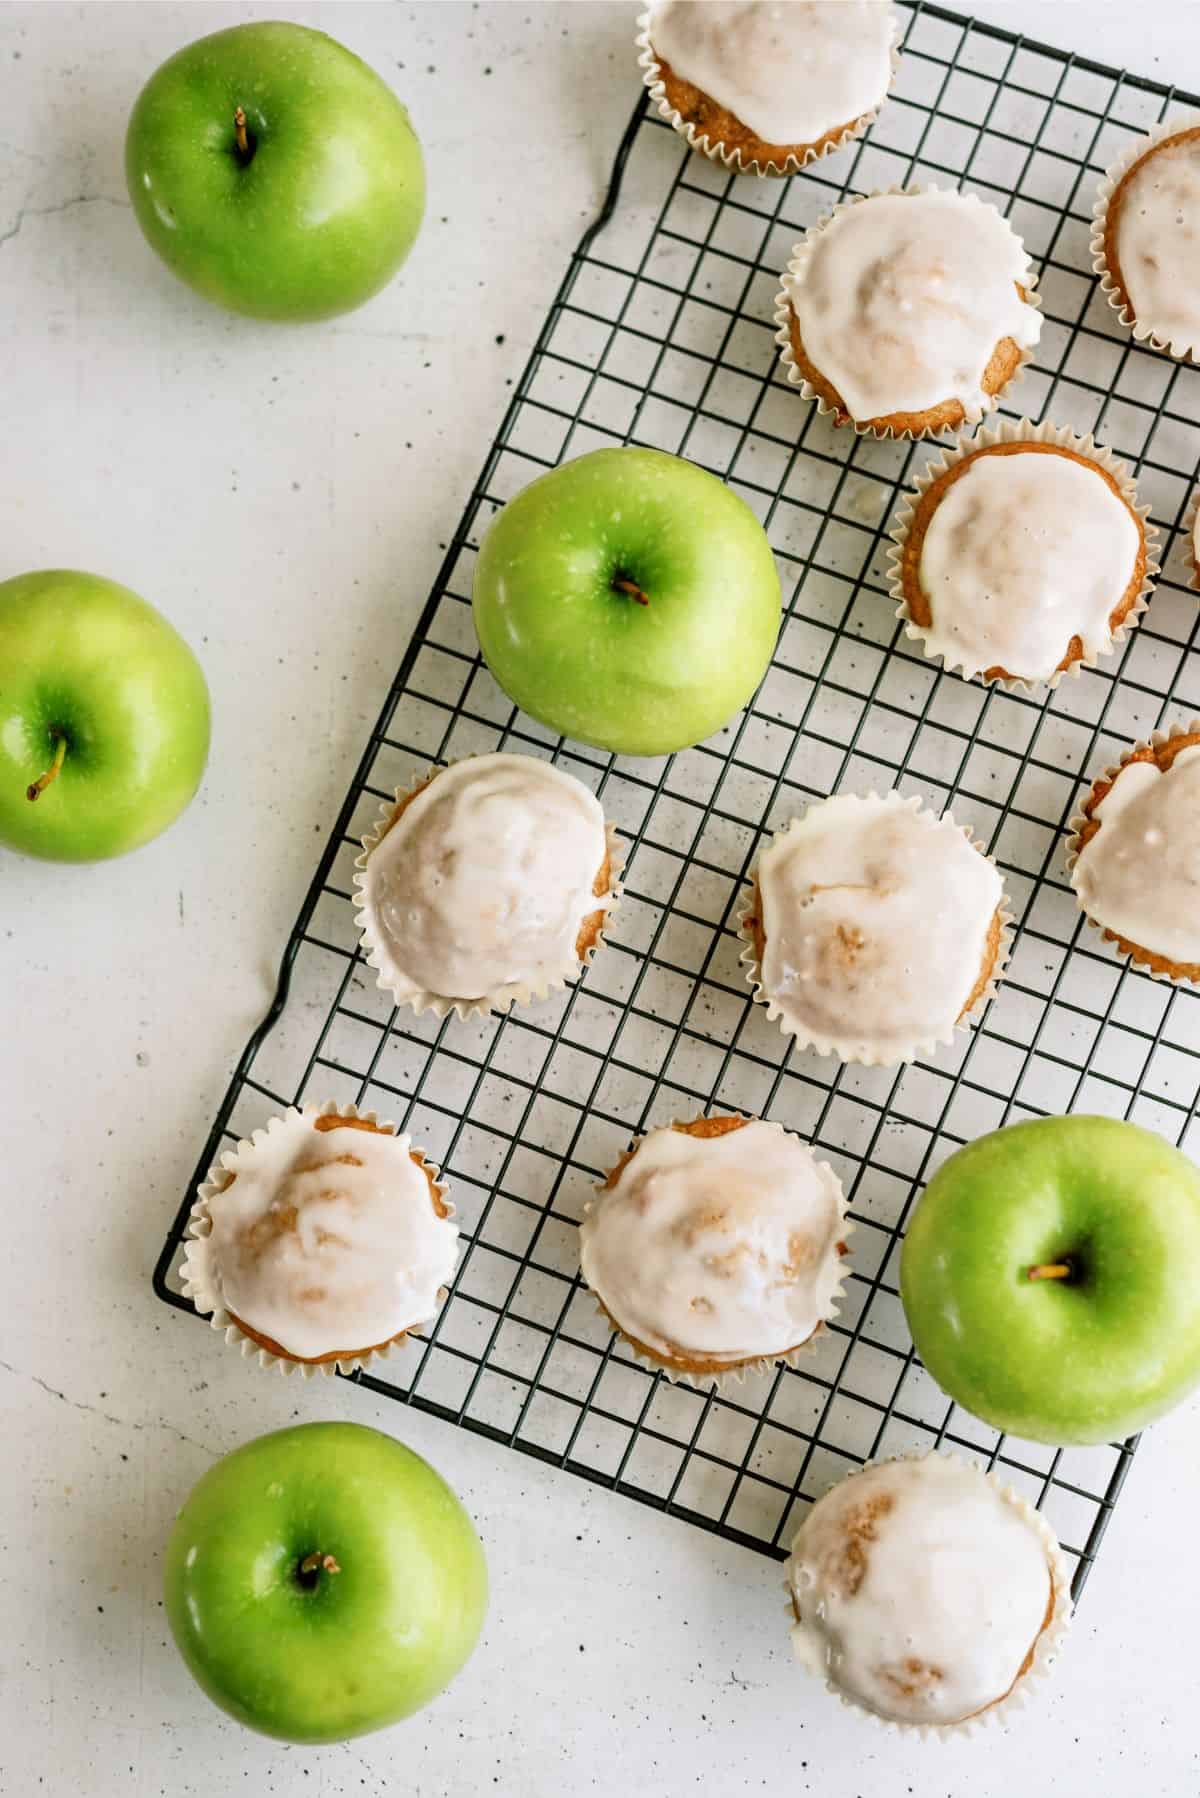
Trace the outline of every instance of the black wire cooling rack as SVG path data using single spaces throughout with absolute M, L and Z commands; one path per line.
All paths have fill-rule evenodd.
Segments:
M 289 938 L 273 1006 L 246 1046 L 196 1167 L 197 1182 L 218 1152 L 293 1101 L 355 1100 L 409 1128 L 450 1180 L 465 1244 L 455 1288 L 434 1326 L 360 1383 L 758 1550 L 780 1557 L 805 1506 L 865 1458 L 946 1443 L 995 1468 L 1044 1510 L 1075 1562 L 1074 1593 L 1082 1589 L 1136 1444 L 1058 1451 L 999 1437 L 946 1400 L 916 1360 L 897 1295 L 897 1246 L 910 1206 L 936 1164 L 963 1141 L 1013 1118 L 1082 1109 L 1137 1119 L 1196 1152 L 1200 998 L 1134 972 L 1083 925 L 1064 876 L 1063 832 L 1083 783 L 1164 720 L 1200 713 L 1200 650 L 1179 533 L 1200 453 L 1200 374 L 1132 343 L 1100 295 L 1087 250 L 1098 177 L 1132 135 L 1193 98 L 930 6 L 908 7 L 897 87 L 865 140 L 789 180 L 740 179 L 693 155 L 640 99 L 621 142 L 602 212 L 579 244 L 485 463 Z M 843 196 L 915 180 L 969 187 L 1007 212 L 1038 266 L 1046 320 L 1037 358 L 1004 408 L 1094 432 L 1132 465 L 1169 550 L 1149 615 L 1119 656 L 1037 700 L 946 676 L 906 643 L 886 593 L 885 534 L 897 497 L 932 451 L 835 430 L 781 378 L 771 324 L 778 277 L 800 232 Z M 481 665 L 469 610 L 475 548 L 494 511 L 540 471 L 612 442 L 656 445 L 707 466 L 744 496 L 768 529 L 782 576 L 786 615 L 774 662 L 753 704 L 718 739 L 666 760 L 614 758 L 558 740 L 512 708 Z M 896 785 L 969 823 L 1000 861 L 1019 926 L 1005 982 L 977 1029 L 931 1060 L 898 1071 L 848 1067 L 795 1050 L 752 1002 L 738 963 L 737 898 L 759 842 L 815 796 Z M 801 1369 L 752 1378 L 731 1397 L 654 1377 L 615 1344 L 578 1279 L 577 1224 L 588 1192 L 636 1131 L 711 1107 L 767 1115 L 811 1140 L 842 1176 L 857 1227 L 844 1310 Z M 392 1008 L 357 949 L 350 894 L 359 839 L 396 787 L 432 762 L 508 746 L 552 758 L 592 786 L 628 842 L 627 888 L 609 941 L 577 988 L 502 1019 L 439 1022 Z M 185 1310 L 176 1274 L 192 1189 L 181 1204 L 153 1276 L 158 1295 Z

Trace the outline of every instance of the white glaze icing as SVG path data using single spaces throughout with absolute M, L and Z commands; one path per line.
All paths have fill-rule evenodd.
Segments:
M 1023 245 L 1006 221 L 991 207 L 959 193 L 933 190 L 918 194 L 880 194 L 846 207 L 811 235 L 809 248 L 783 280 L 809 360 L 837 391 L 854 421 L 863 422 L 900 413 L 921 412 L 957 398 L 969 420 L 980 417 L 993 402 L 981 383 L 996 346 L 1007 337 L 1026 349 L 1037 343 L 1042 324 L 1038 310 L 1021 299 L 1015 284 L 1029 285 L 1029 264 Z
M 1200 746 L 1192 745 L 1178 752 L 1165 774 L 1151 761 L 1126 762 L 1093 814 L 1101 823 L 1080 854 L 1070 875 L 1083 909 L 1098 924 L 1140 948 L 1179 964 L 1200 964 Z
M 885 0 L 700 0 L 661 0 L 651 8 L 649 31 L 654 51 L 675 73 L 721 105 L 766 144 L 796 146 L 811 145 L 833 129 L 849 125 L 883 101 L 891 78 L 891 49 L 896 36 L 894 12 Z
M 507 996 L 516 991 L 536 991 L 579 970 L 576 942 L 584 919 L 612 902 L 611 892 L 597 897 L 593 889 L 607 850 L 604 816 L 594 795 L 570 774 L 534 757 L 501 753 L 469 758 L 440 771 L 411 802 L 368 857 L 361 897 L 387 963 L 385 984 L 400 997 L 424 992 L 462 1001 Z
M 840 1277 L 839 1236 L 844 1226 L 841 1187 L 831 1169 L 817 1161 L 808 1145 L 776 1125 L 756 1120 L 719 1137 L 701 1138 L 667 1127 L 649 1132 L 612 1186 L 602 1189 L 580 1228 L 582 1275 L 622 1332 L 663 1357 L 737 1362 L 779 1355 L 805 1342 L 831 1312 Z
M 845 1060 L 903 1061 L 922 1045 L 948 1039 L 983 971 L 989 932 L 1004 891 L 998 871 L 951 820 L 916 810 L 894 793 L 881 797 L 836 796 L 815 805 L 765 849 L 756 869 L 765 942 L 760 985 L 788 1028 L 804 1041 L 835 1047 Z
M 206 1250 L 217 1297 L 226 1310 L 295 1356 L 306 1359 L 379 1345 L 436 1315 L 440 1292 L 452 1276 L 457 1256 L 457 1226 L 435 1209 L 426 1173 L 412 1161 L 410 1137 L 347 1127 L 317 1132 L 311 1111 L 288 1113 L 254 1141 L 222 1157 L 222 1166 L 236 1175 L 231 1184 L 207 1201 L 212 1224 Z
M 939 1725 L 962 1721 L 1007 1695 L 1043 1629 L 1054 1587 L 1047 1549 L 1035 1524 L 979 1469 L 935 1453 L 923 1458 L 875 1465 L 845 1479 L 812 1508 L 794 1539 L 786 1573 L 800 1617 L 792 1633 L 797 1656 L 813 1671 L 874 1714 L 907 1723 Z
M 1048 679 L 1078 634 L 1087 655 L 1099 655 L 1111 646 L 1110 616 L 1132 579 L 1142 538 L 1133 514 L 1096 468 L 1060 453 L 982 451 L 971 458 L 966 471 L 944 489 L 930 518 L 920 555 L 919 579 L 931 608 L 931 626 L 922 633 L 928 651 L 973 675 L 998 666 L 1019 677 Z
M 1169 139 L 1136 166 L 1123 187 L 1115 238 L 1122 283 L 1135 319 L 1160 339 L 1184 347 L 1200 344 L 1200 140 L 1173 144 Z

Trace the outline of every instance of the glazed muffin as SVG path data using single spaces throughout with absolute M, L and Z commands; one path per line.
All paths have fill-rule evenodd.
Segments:
M 1153 974 L 1179 981 L 1200 982 L 1200 721 L 1131 748 L 1119 764 L 1094 783 L 1079 816 L 1073 820 L 1068 859 L 1071 882 L 1081 909 L 1107 940 Z
M 1092 243 L 1093 263 L 1109 303 L 1137 338 L 1182 359 L 1200 352 L 1200 121 L 1160 126 L 1126 152 L 1101 184 L 1094 215 Z
M 1024 247 L 1004 217 L 970 194 L 929 189 L 878 194 L 844 204 L 808 232 L 791 259 L 776 306 L 777 338 L 789 378 L 837 422 L 880 435 L 915 436 L 955 429 L 989 411 L 1027 360 L 1040 335 L 1041 317 L 1031 298 L 1035 282 Z
M 721 1376 L 787 1358 L 807 1343 L 836 1310 L 847 1227 L 842 1192 L 836 1176 L 800 1139 L 773 1123 L 720 1115 L 652 1130 L 619 1160 L 588 1207 L 581 1229 L 581 1274 L 615 1329 L 640 1356 L 677 1378 Z
M 808 1512 L 793 1541 L 786 1569 L 794 1617 L 792 1640 L 798 1659 L 845 1701 L 899 1726 L 947 1729 L 998 1711 L 1047 1666 L 1070 1620 L 1070 1597 L 1065 1564 L 1049 1526 L 1027 1504 L 990 1475 L 952 1456 L 935 1454 L 868 1465 L 833 1488 Z
M 908 634 L 948 668 L 987 681 L 1048 682 L 1109 652 L 1141 616 L 1156 563 L 1149 557 L 1148 524 L 1125 470 L 1106 451 L 1063 430 L 1021 422 L 954 449 L 929 465 L 899 513 L 894 536 L 892 590 Z
M 800 1046 L 870 1065 L 894 1065 L 934 1049 L 990 997 L 1005 958 L 1007 916 L 1000 873 L 964 829 L 894 791 L 884 796 L 837 795 L 815 804 L 775 836 L 758 858 L 742 934 L 747 946 L 742 958 L 758 999 Z
M 246 1351 L 263 1350 L 263 1359 L 312 1369 L 357 1363 L 397 1343 L 436 1314 L 457 1261 L 458 1234 L 443 1188 L 419 1148 L 373 1116 L 312 1106 L 286 1113 L 223 1156 L 203 1186 L 191 1219 L 183 1282 L 198 1310 L 213 1313 L 213 1321 Z
M 644 80 L 661 113 L 696 149 L 740 173 L 779 175 L 790 173 L 863 134 L 885 98 L 893 76 L 898 24 L 889 0 L 707 0 L 657 0 L 643 18 L 639 43 Z
M 472 757 L 435 771 L 398 799 L 365 844 L 355 879 L 359 929 L 379 983 L 399 1003 L 463 1015 L 507 1008 L 578 976 L 599 942 L 606 915 L 616 902 L 616 840 L 593 793 L 567 772 L 532 756 L 501 753 Z

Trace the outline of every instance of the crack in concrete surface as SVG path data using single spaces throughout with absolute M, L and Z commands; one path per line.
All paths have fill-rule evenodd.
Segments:
M 79 194 L 60 202 L 43 206 L 32 206 L 27 203 L 20 207 L 10 228 L 0 234 L 0 247 L 19 236 L 26 219 L 51 216 L 79 207 L 97 204 L 109 205 L 122 210 L 128 210 L 128 203 L 107 195 L 97 194 Z
M 76 1410 L 90 1414 L 118 1427 L 140 1433 L 148 1430 L 165 1431 L 185 1443 L 196 1448 L 213 1459 L 219 1458 L 219 1452 L 189 1436 L 164 1419 L 151 1419 L 140 1422 L 119 1417 L 96 1406 L 73 1398 L 35 1374 L 20 1369 L 0 1359 L 0 1369 L 15 1378 L 31 1383 L 48 1395 Z

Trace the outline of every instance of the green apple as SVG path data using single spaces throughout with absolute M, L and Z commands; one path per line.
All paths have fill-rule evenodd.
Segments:
M 1053 1444 L 1089 1444 L 1122 1439 L 1169 1410 L 1200 1380 L 1200 1173 L 1185 1155 L 1145 1128 L 1103 1117 L 1072 1116 L 1020 1122 L 986 1135 L 951 1155 L 926 1187 L 908 1226 L 900 1263 L 901 1296 L 914 1343 L 929 1373 L 958 1404 L 993 1426 L 1021 1438 Z
M 747 505 L 715 477 L 687 461 L 650 448 L 598 449 L 543 475 L 512 499 L 491 523 L 479 553 L 473 588 L 474 617 L 482 652 L 493 676 L 515 704 L 562 735 L 627 755 L 659 755 L 693 745 L 720 729 L 750 699 L 770 662 L 781 619 L 780 583 L 766 534 Z
M 245 1725 L 292 1742 L 336 1742 L 399 1721 L 430 1701 L 461 1669 L 479 1637 L 487 1601 L 486 1565 L 479 1538 L 455 1494 L 429 1464 L 386 1434 L 348 1422 L 303 1424 L 258 1438 L 226 1455 L 200 1479 L 179 1514 L 165 1557 L 165 1603 L 173 1636 L 192 1674 L 213 1702 Z
M 164 63 L 149 80 L 132 109 L 125 146 L 126 178 L 135 214 L 149 243 L 178 277 L 206 297 L 237 312 L 269 320 L 312 320 L 339 314 L 362 304 L 391 280 L 413 246 L 424 212 L 424 173 L 420 146 L 403 106 L 386 83 L 356 56 L 322 32 L 280 21 L 241 24 L 194 42 Z
M 95 575 L 71 571 L 41 571 L 0 582 L 0 843 L 29 855 L 58 860 L 87 861 L 120 855 L 149 841 L 172 823 L 193 797 L 206 763 L 210 725 L 208 692 L 201 668 L 187 644 L 159 613 L 129 589 Z

